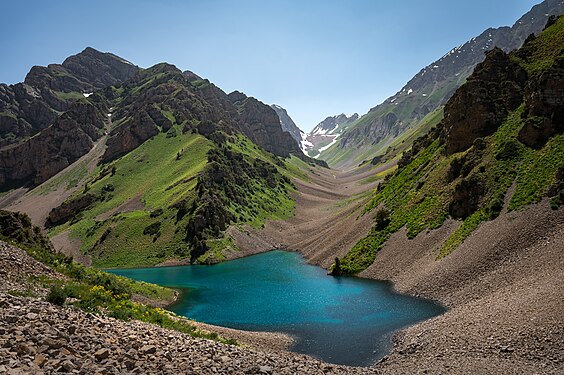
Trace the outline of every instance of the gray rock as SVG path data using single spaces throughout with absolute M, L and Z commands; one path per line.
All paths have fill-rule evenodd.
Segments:
M 99 361 L 101 361 L 108 358 L 110 355 L 110 350 L 106 348 L 102 348 L 94 353 L 95 358 Z

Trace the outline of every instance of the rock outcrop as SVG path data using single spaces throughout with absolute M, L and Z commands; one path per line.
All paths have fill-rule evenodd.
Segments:
M 81 211 L 87 208 L 93 204 L 97 199 L 97 197 L 90 193 L 86 193 L 75 198 L 69 200 L 63 203 L 62 205 L 51 210 L 48 216 L 47 221 L 47 226 L 53 226 L 61 224 L 75 217 Z
M 537 148 L 542 147 L 551 136 L 564 130 L 564 58 L 559 58 L 556 63 L 549 69 L 531 78 L 528 83 L 525 89 L 525 102 L 528 118 L 524 126 L 519 133 L 519 140 L 523 143 L 530 147 Z
M 527 77 L 527 72 L 516 63 L 511 61 L 508 55 L 500 49 L 495 48 L 486 54 L 486 60 L 478 65 L 473 74 L 468 80 L 453 96 L 445 106 L 442 137 L 443 137 L 447 154 L 451 154 L 468 149 L 473 143 L 475 139 L 493 134 L 510 111 L 518 107 L 523 99 L 523 91 Z
M 274 109 L 280 120 L 280 123 L 283 131 L 288 132 L 295 140 L 299 145 L 302 140 L 302 136 L 303 132 L 301 131 L 287 112 L 287 110 L 280 106 L 276 104 L 272 104 L 270 108 Z
M 7 188 L 29 184 L 35 185 L 45 181 L 89 151 L 97 139 L 101 136 L 104 126 L 105 115 L 95 106 L 87 102 L 81 102 L 75 104 L 66 112 L 55 120 L 53 124 L 35 136 L 24 142 L 0 149 L 0 188 Z
M 302 153 L 297 144 L 290 134 L 282 130 L 279 118 L 275 111 L 267 105 L 252 97 L 248 97 L 242 93 L 236 91 L 229 94 L 229 98 L 237 109 L 243 124 L 241 128 L 242 133 L 266 150 L 271 152 L 278 156 L 287 157 L 293 154 L 299 157 Z

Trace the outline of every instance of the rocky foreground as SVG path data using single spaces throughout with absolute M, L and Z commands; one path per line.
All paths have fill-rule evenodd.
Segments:
M 306 356 L 283 351 L 250 348 L 243 346 L 227 345 L 137 321 L 123 321 L 88 313 L 71 306 L 60 307 L 44 301 L 42 297 L 20 297 L 11 294 L 22 294 L 45 295 L 41 288 L 28 282 L 30 276 L 37 275 L 61 276 L 29 257 L 25 251 L 0 241 L 0 374 L 38 374 L 65 373 L 88 374 L 359 374 L 373 373 L 369 369 L 331 365 Z
M 73 308 L 61 308 L 33 298 L 16 297 L 1 293 L 0 298 L 0 373 L 16 374 L 65 372 L 83 374 L 121 374 L 125 373 L 142 374 L 290 374 L 366 373 L 365 369 L 348 368 L 326 364 L 308 357 L 285 352 L 277 353 L 258 351 L 198 338 L 137 321 L 126 322 L 92 315 Z

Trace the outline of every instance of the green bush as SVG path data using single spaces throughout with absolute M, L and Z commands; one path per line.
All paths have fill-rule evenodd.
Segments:
M 56 285 L 52 285 L 48 294 L 46 298 L 46 301 L 56 305 L 61 306 L 65 303 L 67 297 L 64 291 L 60 286 Z

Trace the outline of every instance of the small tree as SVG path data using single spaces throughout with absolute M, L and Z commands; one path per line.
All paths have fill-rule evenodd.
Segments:
M 340 262 L 340 259 L 337 257 L 335 257 L 335 262 L 332 267 L 330 273 L 331 275 L 336 276 L 340 276 L 342 273 Z
M 57 285 L 52 285 L 54 286 L 51 286 L 50 290 L 46 298 L 46 301 L 56 305 L 61 306 L 65 303 L 67 297 L 65 292 L 61 287 Z
M 389 210 L 384 207 L 379 209 L 376 213 L 375 218 L 375 226 L 377 230 L 383 230 L 390 222 L 390 217 L 389 219 L 390 214 Z

